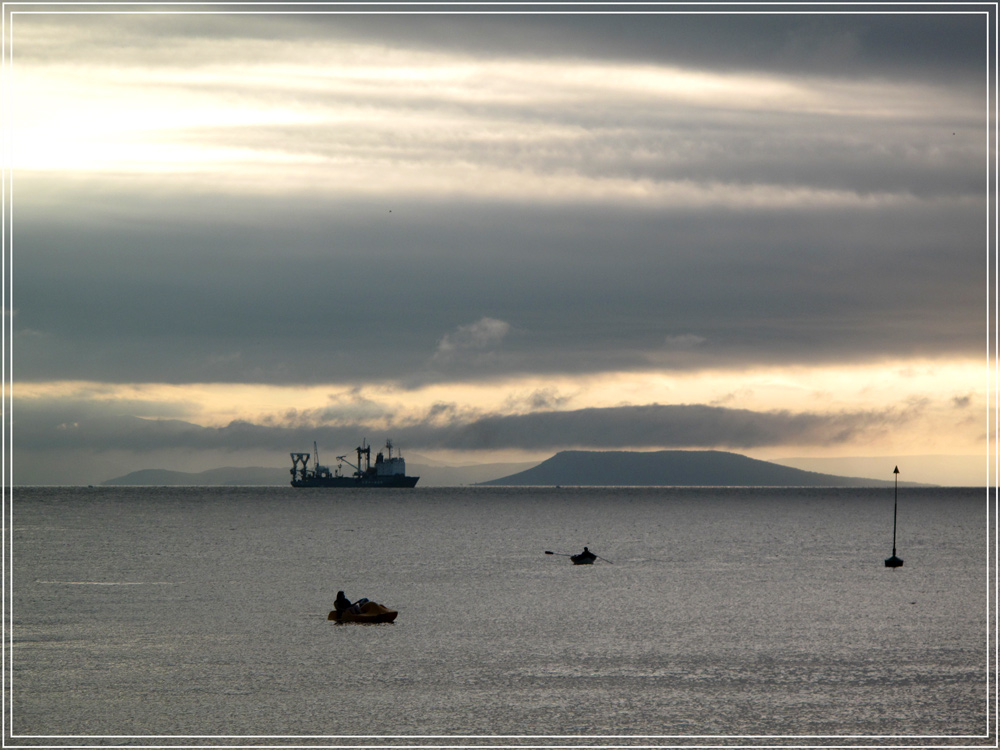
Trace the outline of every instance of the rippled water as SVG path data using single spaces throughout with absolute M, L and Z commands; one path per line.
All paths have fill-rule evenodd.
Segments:
M 342 492 L 272 488 L 25 488 L 13 493 L 10 734 L 21 743 L 52 744 L 52 735 L 179 738 L 267 736 L 321 744 L 346 735 L 384 736 L 583 736 L 625 744 L 675 744 L 713 736 L 766 744 L 788 734 L 799 745 L 858 735 L 929 737 L 937 744 L 965 744 L 988 733 L 988 498 L 985 490 L 900 489 L 899 552 L 905 567 L 888 571 L 881 561 L 891 553 L 892 489 L 577 489 L 461 488 Z M 325 619 L 339 588 L 399 610 L 396 624 L 341 627 Z M 543 551 L 576 552 L 585 544 L 609 561 L 581 567 Z

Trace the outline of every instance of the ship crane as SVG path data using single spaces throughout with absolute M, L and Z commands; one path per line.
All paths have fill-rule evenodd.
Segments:
M 301 478 L 306 479 L 307 467 L 310 456 L 308 453 L 290 453 L 293 463 L 291 471 L 293 481 L 301 475 Z M 301 469 L 298 467 L 301 461 Z
M 345 463 L 353 468 L 358 472 L 360 472 L 360 468 L 348 460 L 346 455 L 344 456 L 338 456 L 337 459 L 338 462 Z
M 356 470 L 358 477 L 368 472 L 370 468 L 370 448 L 364 440 L 362 446 L 356 447 L 357 459 L 357 466 L 349 461 L 346 456 L 338 456 L 337 460 L 341 462 L 346 463 L 351 466 Z M 365 459 L 365 469 L 361 470 L 361 465 L 362 455 Z

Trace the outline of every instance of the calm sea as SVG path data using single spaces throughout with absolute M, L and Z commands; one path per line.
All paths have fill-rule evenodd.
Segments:
M 285 744 L 842 745 L 995 745 L 990 700 L 989 498 L 985 489 L 899 489 L 898 570 L 883 567 L 892 546 L 893 489 L 589 488 L 461 488 L 338 492 L 284 488 L 123 488 L 17 488 L 9 514 L 8 744 Z M 396 623 L 378 626 L 338 625 L 326 620 L 338 588 L 399 610 Z M 563 555 L 586 546 L 604 558 L 592 566 L 575 566 Z

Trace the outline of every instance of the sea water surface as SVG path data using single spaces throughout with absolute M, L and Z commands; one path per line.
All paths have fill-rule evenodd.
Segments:
M 195 744 L 329 744 L 386 741 L 473 744 L 932 744 L 995 745 L 990 701 L 989 495 L 985 489 L 899 489 L 898 570 L 883 567 L 892 545 L 893 489 L 645 488 L 434 488 L 340 491 L 281 488 L 15 488 L 8 507 L 8 744 L 122 743 Z M 338 625 L 326 619 L 338 589 L 399 610 L 395 624 L 375 626 Z M 592 566 L 575 566 L 563 555 L 587 546 L 603 558 Z

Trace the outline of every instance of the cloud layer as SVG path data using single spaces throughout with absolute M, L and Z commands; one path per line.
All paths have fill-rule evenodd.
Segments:
M 555 411 L 543 410 L 517 415 L 490 415 L 441 421 L 433 411 L 421 420 L 391 426 L 393 442 L 426 450 L 483 451 L 514 449 L 545 453 L 569 447 L 595 449 L 687 447 L 692 448 L 722 447 L 742 450 L 791 444 L 837 446 L 864 435 L 902 427 L 914 417 L 912 410 L 826 414 L 779 411 L 766 412 L 700 405 L 652 405 Z M 21 410 L 16 421 L 17 449 L 25 457 L 36 452 L 64 454 L 101 447 L 102 451 L 128 453 L 138 458 L 177 449 L 222 453 L 272 454 L 271 466 L 289 450 L 316 442 L 332 450 L 356 443 L 363 435 L 383 432 L 369 423 L 342 418 L 319 424 L 263 424 L 237 420 L 213 429 L 181 420 L 136 418 L 120 407 L 109 411 L 93 404 L 61 405 L 57 409 L 27 407 Z M 39 469 L 23 461 L 30 477 Z
M 535 377 L 595 378 L 630 372 L 705 372 L 908 360 L 947 362 L 981 356 L 986 330 L 987 16 L 946 12 L 727 14 L 287 14 L 263 14 L 18 14 L 11 96 L 15 190 L 12 250 L 13 373 L 17 382 L 315 385 L 326 383 L 403 387 Z M 459 404 L 395 434 L 414 445 L 534 448 L 621 446 L 756 446 L 784 440 L 837 444 L 908 412 L 904 406 L 882 404 L 835 414 L 738 411 L 684 400 L 559 413 L 559 395 L 539 389 L 535 412 L 486 415 L 478 404 Z M 142 405 L 93 400 L 82 417 L 67 403 L 51 417 L 67 447 L 127 448 L 132 439 L 160 446 L 283 445 L 306 438 L 291 427 L 236 420 L 227 428 L 142 420 Z M 358 402 L 300 405 L 299 414 L 338 409 L 344 431 L 323 436 L 339 444 L 374 418 L 394 419 L 384 405 Z M 34 450 L 43 437 L 27 421 L 19 435 Z

